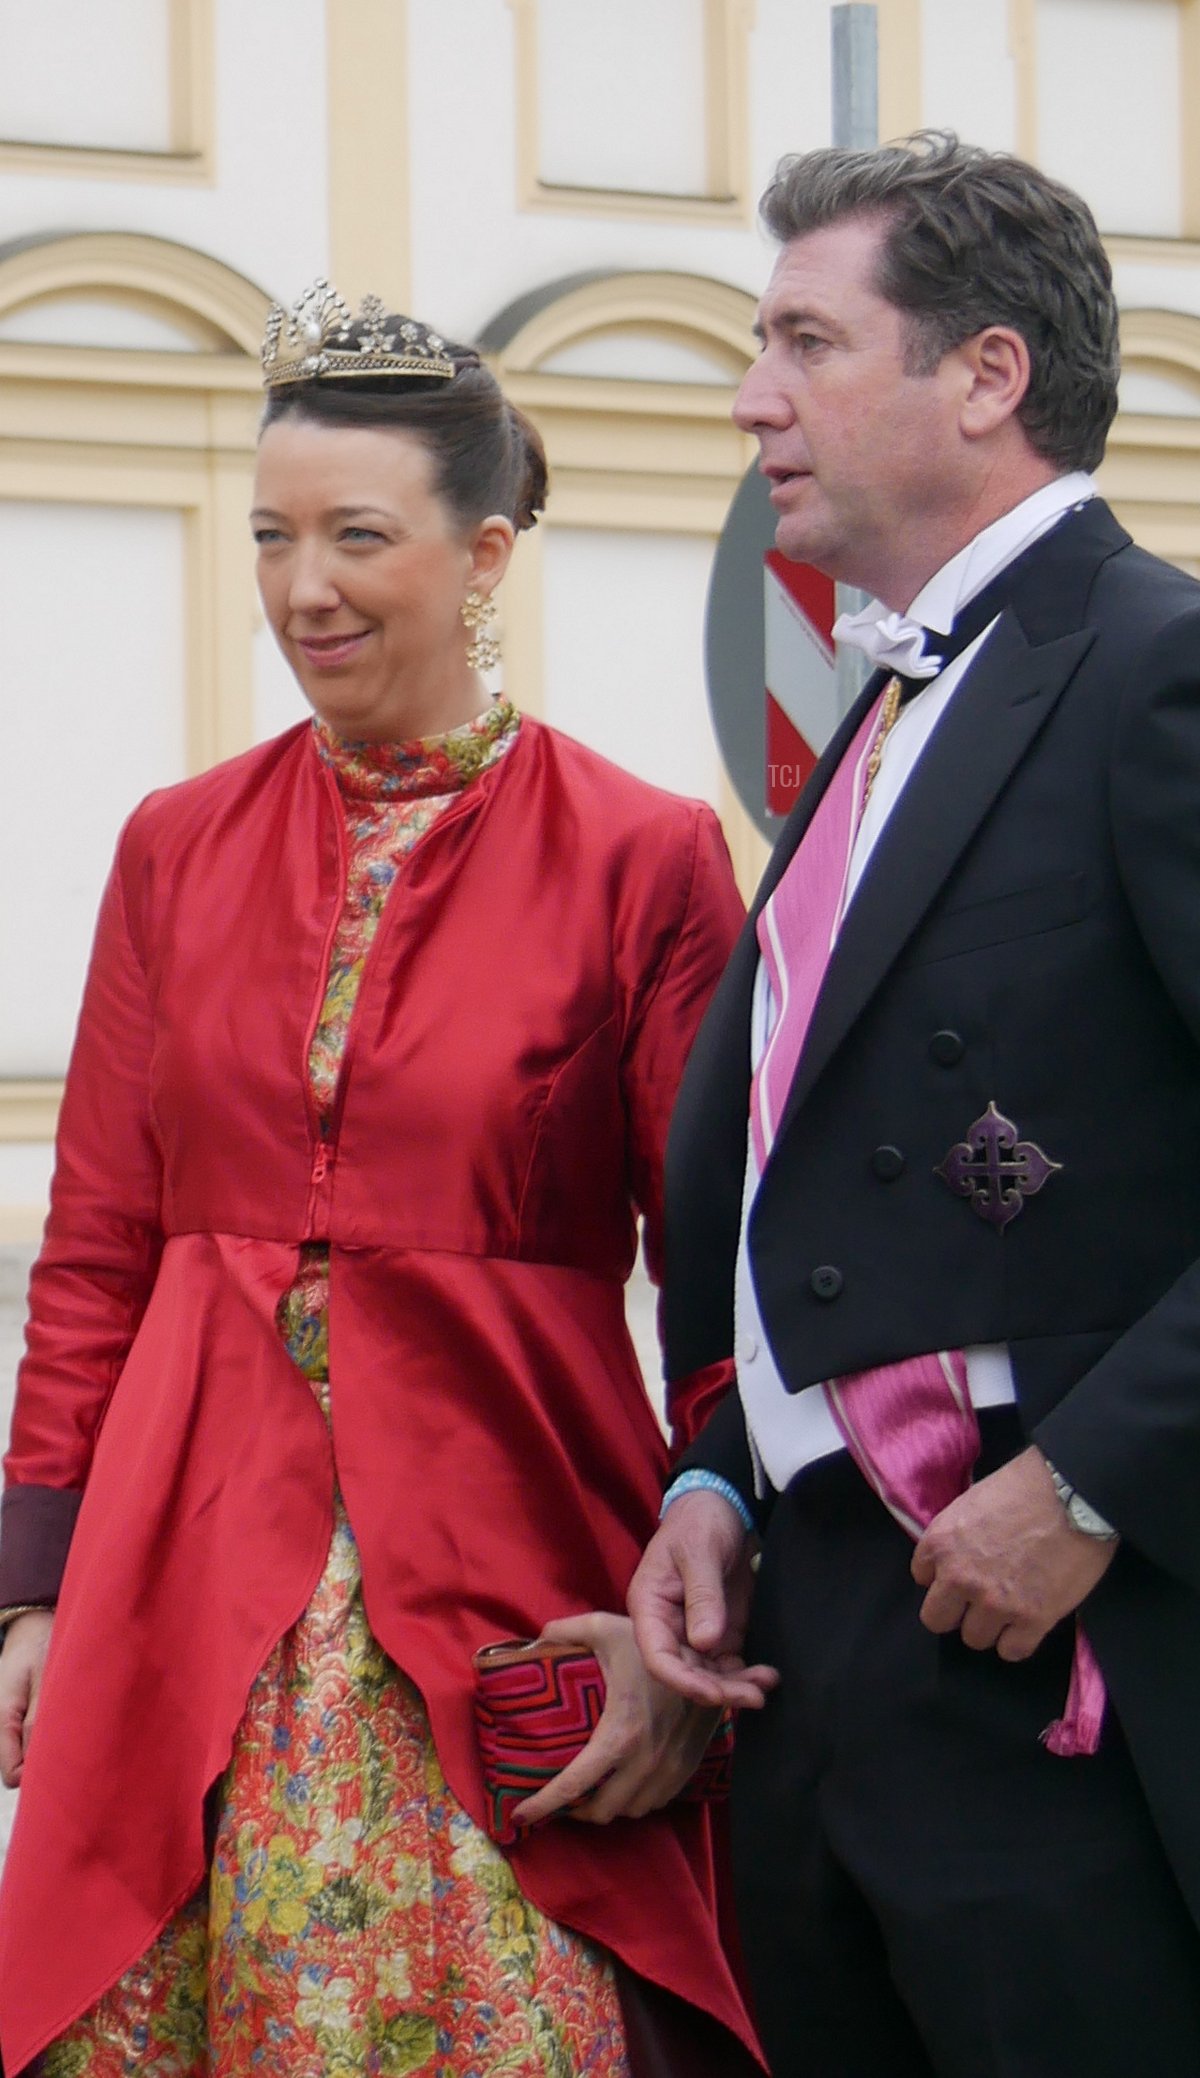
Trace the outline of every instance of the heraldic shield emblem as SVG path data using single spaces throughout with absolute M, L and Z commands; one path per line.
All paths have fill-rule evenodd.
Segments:
M 1020 1138 L 1018 1126 L 999 1112 L 993 1100 L 984 1114 L 971 1126 L 967 1139 L 955 1144 L 934 1171 L 958 1195 L 968 1198 L 976 1215 L 1000 1231 L 1023 1211 L 1026 1199 L 1038 1193 L 1062 1164 L 1049 1157 L 1035 1142 Z

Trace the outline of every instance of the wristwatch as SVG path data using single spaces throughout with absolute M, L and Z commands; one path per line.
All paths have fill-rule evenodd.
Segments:
M 1056 1494 L 1073 1528 L 1096 1541 L 1107 1542 L 1116 1541 L 1119 1533 L 1059 1472 L 1049 1460 L 1045 1460 Z

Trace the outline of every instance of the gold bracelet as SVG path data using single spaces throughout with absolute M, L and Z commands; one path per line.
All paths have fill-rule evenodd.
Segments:
M 20 1616 L 29 1613 L 54 1613 L 54 1604 L 34 1603 L 14 1606 L 0 1610 L 0 1631 L 2 1631 Z

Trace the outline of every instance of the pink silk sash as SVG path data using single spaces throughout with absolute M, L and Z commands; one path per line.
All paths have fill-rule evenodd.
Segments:
M 750 1111 L 752 1144 L 758 1175 L 762 1174 L 781 1119 L 843 913 L 852 848 L 862 811 L 867 761 L 879 721 L 882 698 L 870 710 L 838 766 L 786 871 L 759 915 L 757 935 L 775 1006 L 774 1024 L 753 1078 Z
M 761 1178 L 777 1134 L 845 908 L 851 854 L 863 810 L 867 764 L 880 719 L 883 694 L 862 723 L 823 796 L 792 860 L 759 916 L 756 934 L 770 983 L 775 1019 L 752 1082 L 750 1122 L 752 1153 Z M 965 1357 L 960 1351 L 940 1351 L 825 1381 L 823 1390 L 834 1421 L 864 1478 L 914 1541 L 946 1506 L 969 1487 L 980 1447 L 979 1425 L 969 1395 Z M 1041 1734 L 1048 1750 L 1062 1757 L 1097 1751 L 1107 1696 L 1101 1671 L 1077 1619 L 1071 1679 L 1064 1714 Z

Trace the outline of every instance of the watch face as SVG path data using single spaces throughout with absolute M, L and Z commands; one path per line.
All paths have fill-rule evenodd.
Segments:
M 1077 1493 L 1073 1493 L 1067 1505 L 1067 1512 L 1072 1523 L 1083 1533 L 1094 1537 L 1109 1538 L 1113 1533 L 1108 1522 Z
M 1055 1492 L 1072 1526 L 1081 1533 L 1105 1541 L 1115 1540 L 1117 1534 L 1112 1525 L 1077 1492 L 1057 1469 L 1047 1461 Z

